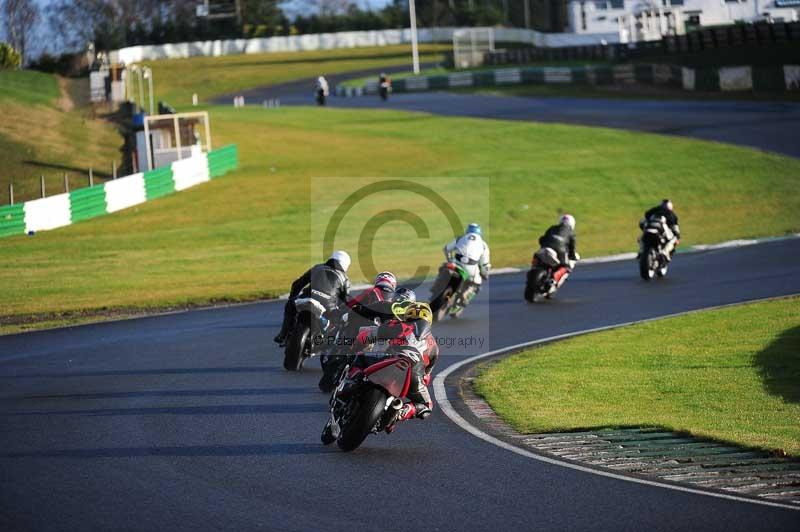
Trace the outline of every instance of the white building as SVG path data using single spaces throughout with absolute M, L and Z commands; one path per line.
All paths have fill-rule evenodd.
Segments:
M 567 10 L 568 26 L 567 31 L 581 34 L 619 32 L 621 42 L 628 42 L 659 39 L 663 35 L 684 34 L 686 29 L 701 26 L 729 25 L 738 22 L 773 21 L 797 21 L 800 15 L 800 0 L 568 0 Z

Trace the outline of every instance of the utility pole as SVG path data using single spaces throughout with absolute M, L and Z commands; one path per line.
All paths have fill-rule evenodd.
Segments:
M 409 0 L 410 21 L 411 29 L 413 73 L 416 75 L 420 73 L 419 63 L 416 18 L 415 0 Z

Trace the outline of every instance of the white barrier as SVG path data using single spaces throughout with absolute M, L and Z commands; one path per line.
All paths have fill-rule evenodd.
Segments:
M 720 68 L 718 72 L 720 88 L 723 91 L 751 90 L 753 88 L 752 71 L 751 66 L 740 66 L 738 67 L 730 67 Z
M 48 230 L 71 224 L 71 210 L 70 195 L 67 193 L 57 195 L 32 201 L 25 202 L 24 207 L 26 232 Z
M 695 86 L 695 70 L 683 67 L 682 70 L 682 85 L 685 90 L 694 90 Z
M 571 83 L 572 79 L 572 72 L 570 68 L 566 67 L 550 67 L 548 68 L 544 68 L 544 79 L 545 83 Z
M 128 64 L 146 60 L 203 56 L 207 57 L 244 54 L 325 50 L 364 47 L 377 47 L 411 43 L 411 31 L 407 29 L 357 31 L 262 38 L 212 41 L 201 41 L 155 45 L 132 46 L 110 52 L 111 62 Z M 494 28 L 494 39 L 496 43 L 513 43 L 530 44 L 542 47 L 557 47 L 591 45 L 604 43 L 616 43 L 620 41 L 618 33 L 587 34 L 559 33 L 553 34 L 515 28 Z M 448 27 L 420 28 L 418 32 L 418 43 L 452 42 L 453 32 L 460 28 Z
M 448 81 L 449 87 L 469 87 L 473 86 L 473 77 L 471 72 L 465 72 L 463 73 L 456 73 L 448 75 Z
M 146 202 L 146 192 L 143 172 L 129 176 L 106 182 L 105 187 L 107 208 L 108 213 L 115 212 L 142 203 Z
M 171 167 L 176 191 L 180 191 L 210 180 L 207 157 L 203 152 L 199 154 L 195 154 L 190 158 L 173 162 Z
M 516 68 L 511 68 L 509 69 L 505 69 L 495 70 L 494 74 L 495 78 L 495 84 L 517 84 L 521 83 L 521 73 L 520 69 Z
M 784 77 L 786 88 L 789 90 L 800 90 L 800 65 L 784 65 Z

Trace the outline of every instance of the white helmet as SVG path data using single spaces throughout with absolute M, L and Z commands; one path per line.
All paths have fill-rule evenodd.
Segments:
M 351 259 L 349 255 L 346 251 L 338 250 L 334 251 L 329 260 L 333 260 L 337 261 L 345 272 L 348 270 L 351 263 Z
M 565 214 L 560 217 L 559 223 L 561 224 L 565 224 L 569 226 L 571 230 L 575 230 L 575 223 L 576 225 L 575 219 L 572 215 L 568 214 Z

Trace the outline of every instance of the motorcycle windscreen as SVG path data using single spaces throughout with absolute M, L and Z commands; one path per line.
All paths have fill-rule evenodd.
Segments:
M 403 360 L 398 360 L 391 364 L 388 364 L 375 370 L 368 375 L 369 381 L 385 389 L 391 395 L 395 397 L 404 397 L 410 384 L 411 372 L 411 365 L 407 362 Z

